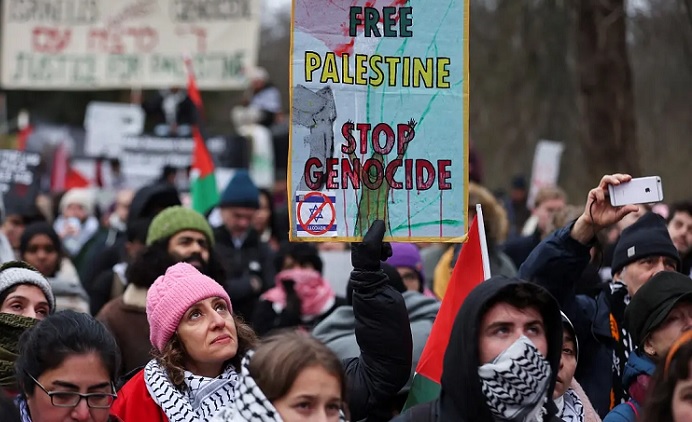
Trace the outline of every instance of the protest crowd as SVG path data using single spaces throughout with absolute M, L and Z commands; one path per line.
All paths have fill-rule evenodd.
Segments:
M 410 406 L 414 376 L 443 300 L 464 271 L 463 244 L 384 243 L 385 223 L 376 220 L 359 243 L 316 243 L 288 242 L 287 203 L 276 199 L 284 193 L 259 190 L 247 170 L 237 169 L 207 216 L 181 204 L 181 192 L 164 178 L 134 190 L 125 186 L 114 188 L 113 202 L 104 208 L 97 202 L 100 187 L 73 188 L 58 196 L 43 195 L 28 203 L 4 203 L 0 241 L 6 247 L 0 272 L 1 372 L 4 420 L 41 421 L 65 420 L 122 421 L 296 421 L 300 420 L 403 421 L 441 420 L 592 421 L 687 420 L 692 340 L 687 330 L 692 328 L 692 203 L 612 206 L 606 195 L 608 186 L 628 182 L 631 175 L 607 175 L 576 205 L 570 205 L 564 192 L 556 186 L 541 188 L 530 211 L 526 206 L 526 184 L 520 176 L 512 180 L 511 196 L 497 197 L 482 185 L 479 174 L 471 174 L 468 202 L 482 204 L 492 277 L 472 288 L 453 317 L 436 399 Z M 43 201 L 53 200 L 56 215 L 47 215 Z
M 465 242 L 389 242 L 393 229 L 381 218 L 373 219 L 356 240 L 301 242 L 293 236 L 300 215 L 296 218 L 286 140 L 286 102 L 264 68 L 247 69 L 248 95 L 229 113 L 239 136 L 251 140 L 249 151 L 207 149 L 202 132 L 204 117 L 199 91 L 191 75 L 187 89 L 175 86 L 131 98 L 146 121 L 147 137 L 131 137 L 128 153 L 162 139 L 194 145 L 192 162 L 152 168 L 113 154 L 90 158 L 96 176 L 84 177 L 60 147 L 50 149 L 51 171 L 44 169 L 46 154 L 27 134 L 12 152 L 2 149 L 6 162 L 26 160 L 11 172 L 20 174 L 0 195 L 0 422 L 129 422 L 152 421 L 189 422 L 408 421 L 477 422 L 692 422 L 692 197 L 685 201 L 612 205 L 609 188 L 628 184 L 636 176 L 613 171 L 592 182 L 592 189 L 572 198 L 556 183 L 535 187 L 526 175 L 505 175 L 507 186 L 500 192 L 484 184 L 483 157 L 471 146 L 462 178 L 468 194 L 468 237 Z M 400 158 L 379 166 L 378 186 L 389 184 L 397 195 L 433 188 L 450 189 L 452 159 L 413 169 L 414 157 L 402 159 L 418 123 L 412 120 L 398 129 Z M 329 155 L 305 170 L 310 190 L 330 188 L 337 159 Z M 335 177 L 345 186 L 353 173 L 373 184 L 356 155 L 356 138 L 347 131 L 352 147 L 347 176 Z M 311 135 L 327 122 L 330 130 L 336 116 L 320 108 L 327 116 L 306 118 Z M 323 64 L 316 52 L 311 72 L 326 73 L 337 56 L 330 51 Z M 448 58 L 441 66 L 435 61 L 436 85 L 449 86 Z M 403 79 L 426 73 L 422 59 L 416 59 Z M 220 162 L 233 162 L 223 177 L 213 173 Z M 143 181 L 132 168 L 157 175 Z M 313 98 L 320 101 L 330 96 L 318 90 Z

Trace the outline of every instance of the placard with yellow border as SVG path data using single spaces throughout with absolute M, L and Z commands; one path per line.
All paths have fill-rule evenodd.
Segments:
M 469 0 L 293 0 L 291 44 L 291 88 L 290 147 L 288 167 L 288 195 L 290 199 L 291 239 L 303 241 L 354 241 L 361 238 L 375 219 L 383 219 L 387 225 L 386 241 L 459 242 L 466 238 L 468 189 L 468 114 L 469 109 L 468 34 Z M 311 207 L 300 202 L 306 198 L 314 202 Z

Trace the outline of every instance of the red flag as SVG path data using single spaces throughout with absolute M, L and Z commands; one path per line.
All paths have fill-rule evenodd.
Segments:
M 51 191 L 56 192 L 60 192 L 79 187 L 88 187 L 90 184 L 89 180 L 79 172 L 71 167 L 69 163 L 69 157 L 65 146 L 62 142 L 57 148 L 54 154 L 51 176 Z
M 479 233 L 477 216 L 473 221 L 469 230 L 467 242 L 463 246 L 451 276 L 449 285 L 432 328 L 431 332 L 418 364 L 416 372 L 426 376 L 439 384 L 441 378 L 443 358 L 446 350 L 454 321 L 459 310 L 466 296 L 481 282 L 485 279 L 484 275 L 481 243 Z
M 196 107 L 200 117 L 203 117 L 204 112 L 203 109 L 203 105 L 201 95 L 196 84 L 195 76 L 193 70 L 192 63 L 190 58 L 186 57 L 184 60 L 186 68 L 188 79 L 188 85 L 187 87 L 188 91 L 188 95 Z
M 51 192 L 61 192 L 65 190 L 65 183 L 68 167 L 68 157 L 66 149 L 63 143 L 60 143 L 54 153 L 51 175 Z
M 453 325 L 458 312 L 465 299 L 472 290 L 486 278 L 484 268 L 484 238 L 481 234 L 479 227 L 484 226 L 477 215 L 474 219 L 469 229 L 467 241 L 463 246 L 452 273 L 450 281 L 429 336 L 420 358 L 404 410 L 418 404 L 433 400 L 439 395 L 444 356 L 448 345 Z
M 192 208 L 200 213 L 205 214 L 219 202 L 219 193 L 217 189 L 214 163 L 201 132 L 198 124 L 193 126 L 193 134 L 194 144 L 192 160 L 191 184 Z M 203 117 L 203 106 L 201 96 L 197 87 L 191 61 L 189 58 L 184 58 L 188 76 L 188 95 L 196 107 L 201 121 Z
M 23 151 L 25 151 L 27 142 L 29 137 L 33 130 L 32 126 L 29 125 L 24 128 L 20 130 L 18 138 L 18 150 Z
M 90 183 L 88 179 L 78 171 L 71 167 L 68 167 L 64 185 L 65 190 L 69 190 L 73 188 L 81 188 L 90 186 Z

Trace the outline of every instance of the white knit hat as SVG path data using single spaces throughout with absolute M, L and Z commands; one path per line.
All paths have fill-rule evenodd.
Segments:
M 15 286 L 23 284 L 29 284 L 34 285 L 40 288 L 44 294 L 49 304 L 51 313 L 55 311 L 55 299 L 50 285 L 48 281 L 41 273 L 34 269 L 28 264 L 21 261 L 11 261 L 0 266 L 0 294 Z
M 95 193 L 92 189 L 86 188 L 73 188 L 66 192 L 63 196 L 60 202 L 60 212 L 62 213 L 69 204 L 76 204 L 80 205 L 84 208 L 87 215 L 93 215 L 95 206 Z

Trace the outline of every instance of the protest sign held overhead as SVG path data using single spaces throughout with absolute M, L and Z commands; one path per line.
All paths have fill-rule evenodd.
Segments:
M 0 199 L 3 199 L 4 203 L 32 198 L 38 193 L 39 178 L 38 169 L 41 163 L 41 156 L 37 153 L 12 150 L 0 150 Z
M 293 0 L 291 96 L 291 143 L 289 161 L 289 197 L 291 201 L 291 237 L 295 240 L 354 240 L 361 237 L 374 220 L 381 219 L 386 222 L 388 240 L 420 241 L 439 240 L 460 241 L 465 238 L 468 171 L 468 1 L 441 0 L 341 0 L 326 2 L 319 0 Z
M 2 3 L 2 85 L 7 88 L 40 89 L 81 89 L 160 88 L 177 85 L 184 86 L 186 77 L 182 54 L 189 54 L 194 62 L 199 86 L 203 89 L 219 88 L 234 89 L 244 88 L 243 70 L 256 64 L 260 25 L 260 2 L 253 0 L 109 0 L 69 1 L 37 0 L 29 2 L 22 0 L 7 0 Z
M 0 150 L 0 193 L 6 193 L 16 186 L 29 186 L 33 184 L 35 172 L 40 163 L 40 155 L 37 153 L 30 153 L 13 150 Z

